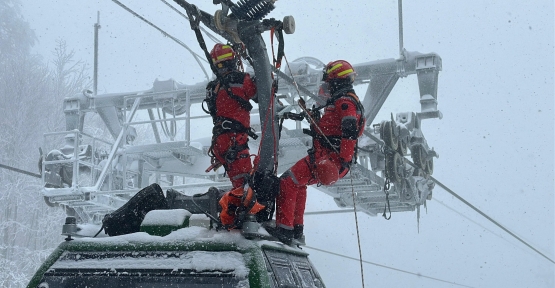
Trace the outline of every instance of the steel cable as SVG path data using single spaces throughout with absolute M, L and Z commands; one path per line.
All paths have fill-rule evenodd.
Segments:
M 423 275 L 420 273 L 416 273 L 396 268 L 395 268 L 380 264 L 364 260 L 363 262 L 372 265 L 392 270 L 413 275 L 420 277 L 425 278 L 450 284 L 465 287 L 473 287 L 462 284 L 459 284 L 454 282 L 441 279 Z M 358 261 L 359 259 L 352 257 L 347 256 L 333 252 L 328 251 L 321 249 L 309 246 L 303 246 L 306 247 L 306 248 L 325 253 L 344 258 L 352 260 Z
M 194 52 L 194 51 L 181 41 L 163 30 L 155 25 L 126 6 L 117 0 L 111 0 L 115 3 L 133 15 L 140 19 L 160 32 L 165 36 L 173 40 L 191 53 L 198 64 L 201 68 L 205 75 L 208 81 L 210 78 L 208 74 L 203 66 L 200 62 L 200 60 L 202 60 L 206 62 L 209 62 L 199 55 Z
M 462 197 L 449 188 L 431 175 L 428 175 L 429 179 L 446 191 L 465 204 L 479 214 L 519 241 L 555 265 L 555 261 L 547 256 L 519 237 L 508 229 L 492 218 L 473 205 Z M 369 133 L 364 133 L 370 138 L 378 143 L 383 143 L 384 146 L 385 144 L 384 142 L 373 135 Z M 420 168 L 417 166 L 409 160 L 403 157 L 404 161 L 410 165 L 415 168 Z

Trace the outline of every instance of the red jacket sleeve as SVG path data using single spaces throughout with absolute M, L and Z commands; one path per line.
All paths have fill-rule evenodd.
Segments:
M 243 85 L 244 92 L 248 99 L 253 99 L 256 94 L 257 88 L 256 90 L 256 85 L 254 81 L 250 76 L 248 73 L 246 73 L 244 78 Z
M 354 155 L 356 145 L 357 141 L 358 120 L 357 113 L 357 108 L 355 104 L 350 99 L 346 98 L 339 98 L 335 103 L 336 108 L 339 114 L 340 123 L 342 132 L 342 135 L 339 154 L 342 161 L 347 162 L 351 162 Z

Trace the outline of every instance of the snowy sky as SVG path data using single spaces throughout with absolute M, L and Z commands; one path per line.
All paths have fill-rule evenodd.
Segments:
M 554 205 L 554 1 L 486 1 L 474 0 L 458 1 L 420 0 L 403 2 L 404 46 L 408 51 L 435 52 L 443 58 L 443 69 L 439 77 L 438 102 L 444 118 L 423 121 L 423 131 L 429 143 L 441 156 L 436 160 L 434 176 L 463 197 L 554 260 Z M 509 236 L 437 186 L 427 212 L 423 211 L 418 233 L 415 212 L 395 213 L 391 220 L 358 214 L 364 260 L 472 287 L 555 287 L 555 265 Z M 100 56 L 99 93 L 147 90 L 155 79 L 173 78 L 185 84 L 193 84 L 204 80 L 204 75 L 188 52 L 180 46 L 109 0 L 82 1 L 24 0 L 23 13 L 40 40 L 34 51 L 51 60 L 56 39 L 63 39 L 82 61 L 93 63 L 93 26 L 100 10 Z M 292 14 L 296 20 L 296 33 L 285 37 L 285 53 L 290 61 L 305 56 L 315 57 L 324 62 L 342 58 L 354 64 L 399 56 L 397 1 L 307 1 L 279 0 L 270 16 L 279 19 Z M 307 245 L 352 257 L 359 257 L 353 214 L 306 216 Z M 160 1 L 121 1 L 201 54 L 188 22 Z M 307 249 L 328 287 L 361 287 L 360 270 L 358 262 Z M 454 287 L 454 285 L 366 264 L 364 270 L 366 287 Z M 376 120 L 386 119 L 391 112 L 420 111 L 417 77 L 400 79 Z M 337 209 L 331 198 L 315 190 L 310 190 L 307 211 Z M 208 0 L 190 1 L 211 14 L 217 7 Z

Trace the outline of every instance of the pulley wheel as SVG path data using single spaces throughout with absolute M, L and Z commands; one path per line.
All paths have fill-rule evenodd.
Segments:
M 293 34 L 295 31 L 295 21 L 293 16 L 285 16 L 283 19 L 283 31 L 287 34 Z
M 398 182 L 402 180 L 404 175 L 404 163 L 402 155 L 401 157 L 398 153 L 394 153 L 386 156 L 386 177 L 388 177 L 391 181 L 392 182 Z
M 218 30 L 223 31 L 224 31 L 223 18 L 226 15 L 223 15 L 223 11 L 221 10 L 217 10 L 214 15 L 214 24 Z
M 386 147 L 387 147 L 395 152 L 398 148 L 398 140 L 396 136 L 394 135 L 393 130 L 392 123 L 389 121 L 385 121 L 383 127 L 383 132 L 382 139 L 385 143 Z
M 426 172 L 427 170 L 427 165 L 426 154 L 423 148 L 419 146 L 415 146 L 412 150 L 411 156 L 415 165 L 421 169 Z
M 407 139 L 399 139 L 398 142 L 398 147 L 397 152 L 399 152 L 402 156 L 407 155 L 407 142 L 405 140 Z
M 427 163 L 427 167 L 425 171 L 427 173 L 430 175 L 434 174 L 433 173 L 434 166 L 433 165 L 433 158 L 431 158 L 426 161 Z

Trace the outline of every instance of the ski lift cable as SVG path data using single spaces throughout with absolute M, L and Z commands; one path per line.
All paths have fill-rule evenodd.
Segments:
M 441 205 L 457 214 L 471 222 L 485 230 L 511 244 L 511 245 L 515 245 L 515 244 L 509 241 L 501 235 L 496 233 L 490 229 L 489 229 L 476 221 L 467 216 L 453 208 L 441 201 L 436 199 L 436 198 L 431 199 L 437 202 Z
M 350 177 L 352 191 L 353 203 L 353 210 L 355 218 L 355 223 L 356 229 L 359 254 L 360 265 L 362 285 L 364 288 L 364 272 L 362 255 L 361 248 L 360 236 L 356 205 L 354 188 L 353 183 L 353 178 L 351 173 L 351 169 L 349 169 L 349 173 Z M 306 116 L 313 126 L 317 129 L 319 134 L 323 136 L 324 138 L 333 149 L 335 152 L 339 154 L 339 152 L 331 143 L 327 136 L 323 132 L 318 125 L 317 125 L 304 105 L 300 105 L 299 102 L 299 107 L 305 112 Z M 291 75 L 293 81 L 293 85 L 296 89 L 299 96 L 300 96 L 300 92 L 297 84 L 292 73 L 292 69 L 290 67 L 287 57 L 283 55 Z
M 199 27 L 207 36 L 209 38 L 214 42 L 216 43 L 220 43 L 223 42 L 216 37 L 211 34 L 205 29 L 201 27 Z M 161 1 L 173 10 L 179 14 L 186 19 L 189 20 L 188 16 L 184 14 L 166 1 L 165 0 L 161 0 Z
M 350 213 L 354 211 L 354 209 L 344 209 L 342 210 L 330 210 L 322 211 L 306 212 L 304 213 L 305 217 L 307 215 L 312 215 L 333 214 L 346 213 Z
M 555 265 L 555 261 L 544 254 L 522 239 L 508 229 L 492 218 L 470 203 L 442 183 L 430 175 L 429 178 L 446 191 L 465 204 L 481 215 L 500 228 L 528 247 L 536 252 L 548 260 Z
M 351 185 L 352 190 L 353 208 L 354 215 L 357 235 L 358 249 L 359 255 L 362 285 L 363 288 L 365 287 L 364 277 L 364 273 L 362 255 L 360 239 L 359 225 L 358 220 L 358 215 L 356 205 L 355 193 L 354 189 L 353 178 L 352 173 L 350 168 L 349 170 L 349 174 Z
M 0 163 L 0 168 L 4 168 L 10 170 L 20 173 L 37 178 L 41 178 L 43 177 L 39 174 L 34 173 L 20 169 L 13 167 L 1 164 Z
M 473 287 L 467 285 L 461 284 L 451 281 L 441 279 L 429 276 L 424 275 L 420 273 L 417 273 L 404 270 L 384 265 L 364 260 L 363 261 L 364 263 L 376 266 L 383 268 L 392 270 L 403 273 L 409 274 L 420 277 L 430 279 L 436 281 L 447 283 L 458 286 L 467 287 Z M 303 246 L 306 248 L 321 252 L 340 257 L 352 260 L 358 261 L 359 259 L 352 257 L 325 250 L 309 246 Z
M 124 9 L 135 16 L 151 26 L 156 29 L 160 32 L 165 36 L 173 40 L 191 53 L 198 64 L 204 73 L 208 81 L 210 78 L 204 67 L 200 61 L 201 60 L 202 60 L 206 62 L 209 62 L 196 53 L 184 43 L 178 39 L 166 32 L 135 12 L 117 0 L 112 0 L 113 2 L 117 4 Z
M 480 227 L 485 230 L 511 244 L 515 245 L 499 234 L 498 234 L 472 219 L 460 212 L 441 201 L 436 199 L 436 198 L 431 199 L 433 200 L 450 210 L 464 218 Z M 319 211 L 305 212 L 304 216 L 321 215 L 340 214 L 345 213 L 349 213 L 353 212 L 353 209 L 341 209 L 339 210 L 327 210 Z
M 500 238 L 512 244 L 512 243 L 508 241 L 500 235 L 491 230 L 479 223 L 460 212 L 441 201 L 436 199 L 436 198 L 431 199 L 435 201 L 437 201 L 436 202 L 457 214 L 473 223 L 487 231 Z M 317 211 L 305 212 L 304 216 L 321 215 L 340 214 L 353 212 L 353 209 L 341 209 L 339 210 L 329 210 Z
M 429 179 L 431 179 L 434 183 L 438 185 L 447 192 L 465 204 L 479 214 L 491 222 L 510 235 L 543 257 L 555 265 L 555 261 L 549 257 L 535 248 L 530 244 L 524 240 L 519 237 L 501 224 L 486 214 L 466 200 L 435 178 L 429 174 Z M 370 138 L 378 143 L 386 144 L 384 142 L 373 135 L 369 133 L 364 133 Z M 420 168 L 417 166 L 409 160 L 403 157 L 404 161 L 410 165 L 415 168 Z

